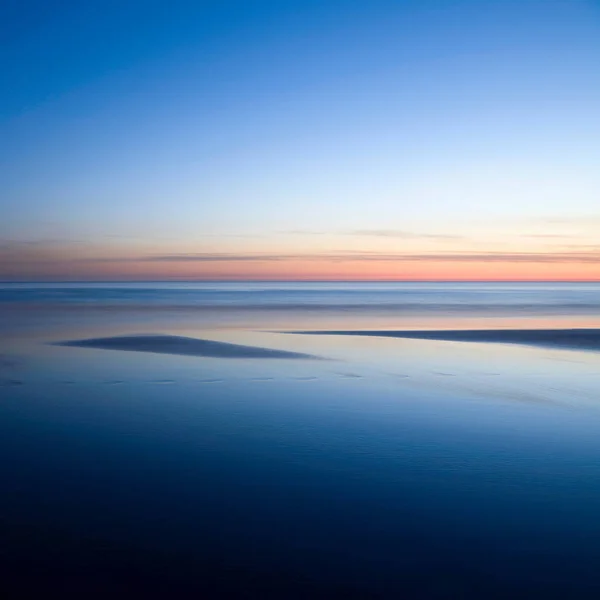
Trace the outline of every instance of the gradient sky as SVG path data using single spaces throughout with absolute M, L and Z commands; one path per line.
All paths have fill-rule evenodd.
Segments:
M 7 0 L 0 9 L 0 73 L 0 280 L 196 279 L 600 279 L 600 2 L 593 0 L 331 0 L 99 1 Z

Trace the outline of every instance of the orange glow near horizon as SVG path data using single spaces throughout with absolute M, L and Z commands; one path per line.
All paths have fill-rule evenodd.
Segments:
M 299 244 L 264 245 L 248 244 L 243 247 L 226 246 L 224 242 L 219 243 L 219 251 L 204 247 L 200 253 L 192 244 L 154 245 L 147 243 L 140 244 L 58 244 L 53 246 L 16 244 L 0 251 L 0 280 L 9 281 L 63 281 L 234 280 L 308 281 L 313 280 L 381 281 L 600 281 L 600 255 L 596 249 L 581 251 L 564 251 L 530 247 L 525 250 L 516 247 L 506 250 L 476 248 L 473 244 L 462 243 L 450 250 L 433 243 L 416 248 L 385 248 L 365 244 L 369 250 L 343 248 L 306 246 L 300 250 Z
M 388 261 L 380 263 L 375 261 L 334 263 L 307 261 L 282 261 L 265 263 L 249 261 L 245 263 L 238 262 L 192 263 L 187 262 L 162 264 L 149 262 L 119 263 L 101 262 L 84 264 L 68 261 L 63 263 L 18 265 L 13 269 L 3 269 L 0 279 L 9 280 L 123 280 L 139 281 L 150 280 L 285 280 L 308 281 L 312 280 L 401 281 L 421 280 L 458 281 L 600 281 L 599 266 L 592 264 L 542 264 L 498 262 L 489 263 L 418 262 L 399 262 L 393 265 Z

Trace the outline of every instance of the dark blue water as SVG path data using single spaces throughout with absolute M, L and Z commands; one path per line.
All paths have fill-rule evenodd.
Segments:
M 361 309 L 375 311 L 383 309 L 395 309 L 399 311 L 457 311 L 463 313 L 485 311 L 572 314 L 600 314 L 600 283 L 435 283 L 413 282 L 377 283 L 331 283 L 255 282 L 225 283 L 148 283 L 55 284 L 0 284 L 0 303 L 17 303 L 118 306 L 185 307 L 213 307 L 278 309 Z
M 176 327 L 159 308 L 191 302 L 220 304 L 222 297 L 232 304 L 224 323 L 249 304 L 283 303 L 290 328 L 300 318 L 292 307 L 304 297 L 321 306 L 397 304 L 412 296 L 434 305 L 511 303 L 562 306 L 592 303 L 597 285 L 369 284 L 274 284 L 69 286 L 3 286 L 4 300 L 36 305 L 35 311 L 6 312 L 14 326 L 0 343 L 0 552 L 0 592 L 17 585 L 26 598 L 62 593 L 66 597 L 285 598 L 600 598 L 600 354 L 589 352 L 423 340 L 283 335 L 246 326 L 205 329 L 183 309 Z M 146 331 L 178 334 L 318 355 L 329 360 L 217 359 L 55 346 L 48 342 Z M 100 321 L 70 318 L 84 296 L 91 303 L 115 307 Z M 157 303 L 157 310 L 130 311 L 141 302 L 138 291 Z M 63 312 L 56 313 L 56 290 L 63 291 Z M 132 302 L 122 316 L 118 304 Z M 24 327 L 35 313 L 35 327 Z

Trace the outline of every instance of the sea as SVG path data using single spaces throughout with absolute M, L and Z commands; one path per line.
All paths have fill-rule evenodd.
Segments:
M 520 314 L 587 315 L 598 316 L 600 305 L 600 283 L 560 282 L 297 282 L 175 282 L 23 283 L 0 283 L 0 303 L 87 305 L 174 307 L 226 307 L 263 309 L 276 308 L 299 309 L 372 310 L 384 309 L 400 313 L 411 311 L 448 312 L 490 314 Z
M 3 598 L 40 597 L 299 598 L 418 599 L 600 598 L 600 350 L 542 344 L 524 335 L 513 343 L 435 339 L 435 332 L 471 330 L 584 330 L 600 339 L 600 283 L 542 282 L 234 282 L 42 283 L 0 283 L 0 592 Z M 401 331 L 428 331 L 429 339 L 393 337 Z M 194 352 L 178 353 L 183 343 Z

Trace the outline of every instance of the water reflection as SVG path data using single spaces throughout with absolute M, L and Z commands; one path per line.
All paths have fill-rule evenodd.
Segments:
M 1 378 L 23 383 L 0 388 L 0 451 L 11 459 L 0 463 L 4 491 L 0 499 L 1 524 L 9 559 L 49 579 L 85 572 L 88 578 L 107 581 L 106 573 L 125 573 L 148 588 L 165 586 L 176 595 L 232 596 L 254 589 L 257 597 L 335 597 L 341 590 L 349 597 L 502 597 L 545 596 L 582 597 L 598 588 L 600 472 L 599 354 L 504 345 L 341 336 L 298 336 L 275 332 L 276 321 L 224 328 L 183 318 L 165 320 L 160 313 L 131 321 L 119 313 L 111 319 L 81 321 L 64 316 L 3 340 Z M 48 345 L 57 340 L 141 333 L 176 335 L 327 357 L 330 361 L 250 359 L 183 356 Z M 299 328 L 301 315 L 281 329 Z

